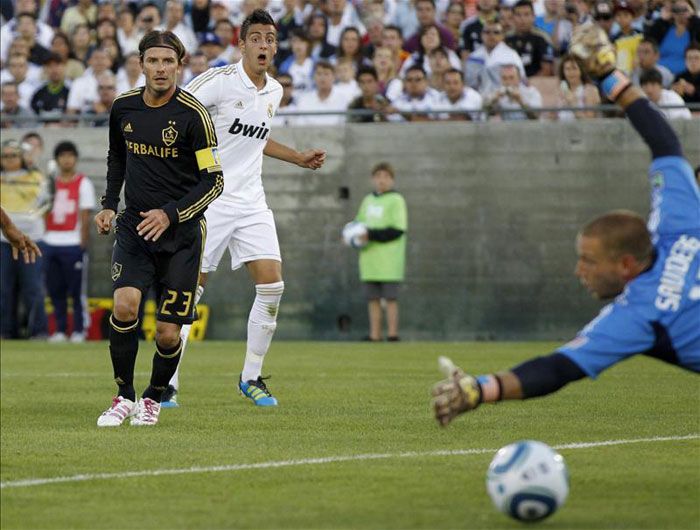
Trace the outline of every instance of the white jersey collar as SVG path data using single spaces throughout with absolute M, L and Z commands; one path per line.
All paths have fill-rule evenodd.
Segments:
M 265 75 L 266 82 L 264 87 L 259 90 L 255 84 L 250 78 L 247 74 L 244 68 L 244 59 L 241 59 L 240 64 L 240 68 L 236 68 L 240 76 L 243 83 L 246 88 L 261 92 L 268 88 L 269 80 L 267 72 Z

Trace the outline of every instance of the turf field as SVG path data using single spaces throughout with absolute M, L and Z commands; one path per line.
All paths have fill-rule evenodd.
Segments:
M 571 494 L 564 508 L 538 527 L 550 529 L 698 529 L 700 525 L 700 377 L 652 360 L 635 359 L 615 368 L 595 382 L 583 381 L 545 399 L 483 407 L 443 430 L 434 423 L 429 410 L 428 388 L 438 379 L 436 356 L 444 353 L 476 373 L 501 368 L 554 347 L 545 343 L 400 343 L 394 344 L 274 342 L 264 370 L 274 375 L 268 384 L 281 402 L 276 410 L 257 409 L 237 394 L 234 384 L 242 361 L 242 343 L 207 342 L 190 348 L 182 375 L 181 408 L 162 411 L 158 427 L 96 429 L 95 421 L 112 396 L 111 369 L 106 344 L 64 345 L 3 342 L 1 360 L 1 525 L 4 530 L 19 528 L 105 529 L 328 528 L 388 529 L 403 528 L 524 528 L 492 509 L 484 484 L 485 471 L 496 448 L 519 439 L 537 439 L 560 448 L 571 473 Z M 137 368 L 137 392 L 145 386 L 150 368 L 151 348 L 143 344 Z

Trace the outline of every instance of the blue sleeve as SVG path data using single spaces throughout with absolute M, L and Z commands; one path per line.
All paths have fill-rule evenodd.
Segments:
M 655 340 L 654 330 L 644 319 L 628 306 L 612 303 L 603 308 L 597 317 L 592 321 L 578 334 L 576 338 L 556 350 L 566 356 L 579 366 L 589 377 L 594 378 L 604 370 L 630 357 L 644 352 L 652 348 Z
M 675 156 L 668 156 L 655 159 L 650 166 L 649 175 L 651 190 L 651 211 L 648 226 L 654 240 L 661 236 L 684 233 L 691 235 L 700 235 L 700 190 L 694 176 L 691 166 L 684 158 Z

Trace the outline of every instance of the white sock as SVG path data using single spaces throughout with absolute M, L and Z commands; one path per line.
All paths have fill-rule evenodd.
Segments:
M 180 358 L 176 370 L 169 383 L 171 385 L 177 390 L 179 389 L 179 371 L 188 341 L 189 334 L 191 328 L 191 324 L 181 326 L 180 336 L 182 343 Z M 195 306 L 199 303 L 204 291 L 204 287 L 200 285 L 196 289 L 194 301 Z
M 284 288 L 284 282 L 256 285 L 256 297 L 250 312 L 248 323 L 247 348 L 244 365 L 241 377 L 243 381 L 256 380 L 260 376 L 264 357 L 268 350 L 276 328 L 276 321 L 279 305 Z

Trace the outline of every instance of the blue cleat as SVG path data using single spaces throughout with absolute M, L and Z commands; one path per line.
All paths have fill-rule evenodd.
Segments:
M 180 406 L 177 402 L 177 396 L 178 390 L 173 386 L 168 384 L 168 386 L 161 396 L 161 402 L 160 404 L 161 408 L 176 408 Z
M 271 407 L 278 405 L 277 399 L 273 397 L 267 388 L 264 379 L 268 379 L 269 377 L 263 378 L 259 376 L 257 380 L 250 380 L 246 382 L 239 380 L 239 388 L 242 394 L 252 400 L 256 406 Z

